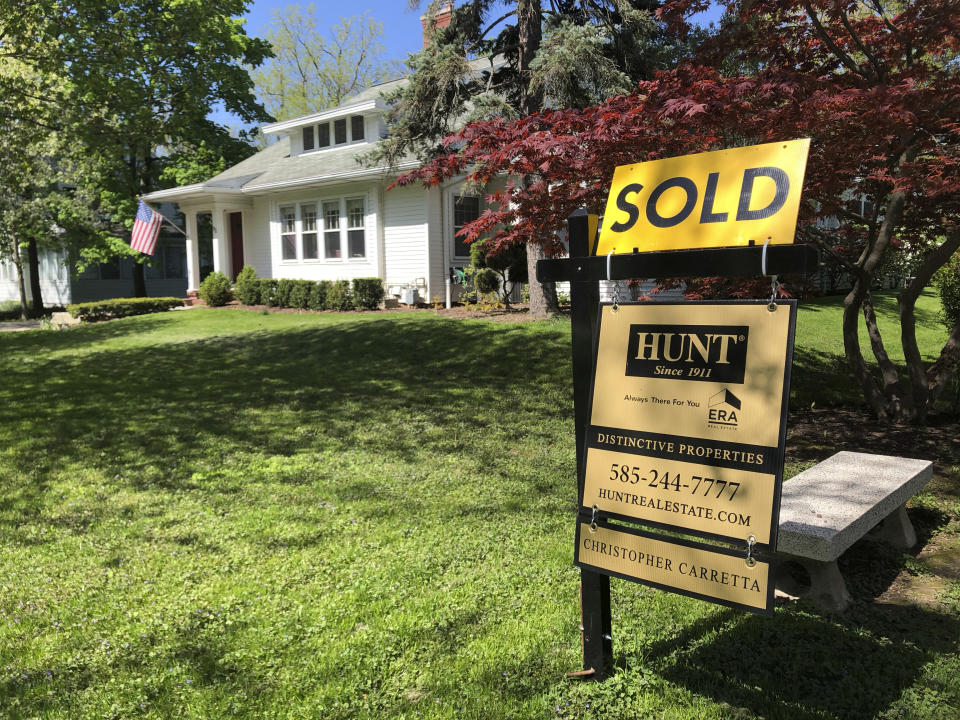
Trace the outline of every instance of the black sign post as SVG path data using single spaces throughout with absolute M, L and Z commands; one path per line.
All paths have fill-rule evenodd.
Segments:
M 586 454 L 586 431 L 589 419 L 592 368 L 599 309 L 599 280 L 626 280 L 634 278 L 656 278 L 721 276 L 748 277 L 760 275 L 764 255 L 767 275 L 814 273 L 820 263 L 816 249 L 807 245 L 772 245 L 765 249 L 757 245 L 741 247 L 618 254 L 609 258 L 590 255 L 595 245 L 599 217 L 578 210 L 568 218 L 569 258 L 540 260 L 537 267 L 538 281 L 570 282 L 573 381 L 575 430 L 578 477 L 582 478 Z M 608 676 L 612 669 L 612 631 L 609 576 L 587 568 L 581 568 L 581 618 L 584 670 L 576 675 L 600 680 Z M 579 522 L 591 523 L 591 518 L 580 518 Z M 578 487 L 578 497 L 583 497 L 583 487 Z

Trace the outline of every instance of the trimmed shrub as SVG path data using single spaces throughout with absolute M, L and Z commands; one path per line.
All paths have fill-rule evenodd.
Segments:
M 382 279 L 375 277 L 370 278 L 356 278 L 353 282 L 353 287 L 354 303 L 358 308 L 370 310 L 377 310 L 383 301 L 385 293 Z
M 309 305 L 309 301 L 311 290 L 317 284 L 313 281 L 307 280 L 294 280 L 289 295 L 289 307 L 300 309 L 307 309 Z
M 276 297 L 275 304 L 280 307 L 290 307 L 290 295 L 295 281 L 291 279 L 278 279 L 277 284 Z
M 163 312 L 182 305 L 183 301 L 178 298 L 166 297 L 156 298 L 126 298 L 112 299 L 67 305 L 66 310 L 73 317 L 85 322 L 104 320 L 139 315 Z
M 259 303 L 273 307 L 278 306 L 277 299 L 277 289 L 278 281 L 271 278 L 264 278 L 259 280 Z
M 320 311 L 327 309 L 326 303 L 331 285 L 330 281 L 320 281 L 315 283 L 311 289 L 308 303 L 308 307 L 313 310 Z
M 255 305 L 260 304 L 260 285 L 257 281 L 257 277 L 256 272 L 252 266 L 245 265 L 240 272 L 237 277 L 235 285 L 235 293 L 238 300 L 245 305 Z
M 483 267 L 476 270 L 473 278 L 475 286 L 478 292 L 482 294 L 499 293 L 500 289 L 500 276 L 494 269 L 487 267 Z
M 332 283 L 327 295 L 326 302 L 326 309 L 340 311 L 353 310 L 354 304 L 349 280 L 339 280 Z
M 230 281 L 222 272 L 216 271 L 209 274 L 201 283 L 199 289 L 199 296 L 207 305 L 213 307 L 225 305 L 233 299 L 233 295 Z
M 21 308 L 19 302 L 14 300 L 0 302 L 0 321 L 15 320 L 20 320 L 21 316 Z

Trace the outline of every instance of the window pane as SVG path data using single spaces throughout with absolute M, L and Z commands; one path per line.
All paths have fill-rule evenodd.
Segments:
M 340 225 L 340 211 L 339 202 L 323 202 L 324 222 L 324 230 L 330 230 L 339 229 Z
M 292 234 L 281 236 L 282 244 L 282 259 L 287 260 L 294 260 L 297 258 L 296 249 L 296 235 Z
M 294 207 L 284 207 L 280 209 L 281 223 L 281 233 L 294 233 L 296 216 Z
M 301 205 L 301 228 L 303 232 L 316 232 L 316 205 L 314 203 Z
M 324 233 L 325 251 L 325 257 L 328 258 L 337 259 L 341 258 L 340 235 L 339 231 Z
M 348 249 L 350 258 L 361 258 L 365 257 L 365 231 L 362 229 L 348 230 Z
M 115 259 L 106 263 L 100 263 L 100 278 L 106 280 L 119 279 L 120 275 L 119 264 L 119 260 Z
M 302 237 L 303 245 L 303 255 L 304 259 L 317 259 L 319 258 L 317 238 L 317 233 L 313 232 L 305 232 Z
M 334 127 L 335 143 L 338 144 L 346 143 L 347 137 L 346 119 L 334 120 Z
M 454 224 L 458 229 L 468 222 L 475 220 L 479 217 L 479 198 L 466 196 L 455 198 L 454 211 Z
M 150 279 L 160 279 L 164 278 L 163 271 L 164 254 L 167 249 L 158 247 L 153 257 L 144 263 L 145 278 Z
M 351 116 L 351 132 L 352 140 L 356 141 L 364 139 L 364 116 Z
M 329 123 L 323 123 L 318 126 L 318 147 L 326 147 L 330 146 L 330 130 Z
M 310 150 L 314 148 L 314 127 L 310 126 L 303 128 L 303 148 L 306 152 L 306 150 Z
M 185 248 L 179 247 L 166 247 L 164 250 L 165 254 L 164 259 L 164 274 L 167 279 L 181 279 L 185 277 L 186 254 Z
M 459 232 L 465 224 L 477 219 L 480 214 L 480 201 L 478 197 L 462 196 L 454 198 L 454 255 L 457 257 L 469 257 L 470 253 L 470 244 L 464 241 L 462 237 L 458 236 Z
M 364 227 L 364 218 L 365 214 L 364 205 L 364 201 L 361 197 L 357 199 L 348 199 L 346 202 L 348 224 L 348 228 L 360 228 Z

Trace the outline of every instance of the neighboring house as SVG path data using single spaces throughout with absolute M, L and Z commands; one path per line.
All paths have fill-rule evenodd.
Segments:
M 60 306 L 68 304 L 117 297 L 130 297 L 134 295 L 134 286 L 132 273 L 133 261 L 127 258 L 116 258 L 110 262 L 90 265 L 80 273 L 71 265 L 66 253 L 49 251 L 40 253 L 39 268 L 42 298 L 46 306 Z M 145 266 L 146 289 L 149 296 L 185 297 L 187 288 L 186 257 L 183 235 L 165 226 L 161 230 L 154 256 Z M 15 267 L 12 262 L 0 262 L 0 301 L 20 299 Z M 32 302 L 26 257 L 23 257 L 24 283 L 28 301 Z M 173 220 L 175 209 L 171 204 L 156 208 Z
M 469 246 L 454 236 L 463 224 L 478 217 L 484 206 L 484 192 L 465 191 L 462 179 L 426 190 L 420 184 L 386 191 L 398 173 L 418 167 L 411 155 L 394 168 L 364 166 L 358 161 L 386 132 L 384 94 L 405 80 L 395 80 L 370 88 L 332 109 L 262 127 L 263 132 L 278 139 L 255 155 L 203 183 L 153 192 L 144 197 L 149 202 L 175 202 L 187 219 L 187 292 L 196 293 L 201 277 L 198 231 L 201 217 L 208 215 L 212 230 L 212 267 L 233 279 L 244 265 L 251 265 L 261 277 L 331 280 L 376 277 L 383 279 L 388 295 L 407 301 L 446 299 L 450 268 L 469 264 Z

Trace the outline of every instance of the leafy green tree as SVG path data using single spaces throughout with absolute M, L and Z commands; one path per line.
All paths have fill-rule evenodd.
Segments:
M 383 60 L 385 49 L 378 39 L 383 33 L 383 26 L 365 14 L 343 18 L 325 34 L 317 29 L 315 4 L 304 7 L 294 4 L 274 11 L 271 29 L 266 34 L 275 56 L 252 74 L 257 94 L 271 114 L 278 120 L 285 120 L 339 104 L 348 96 L 366 87 L 381 82 L 399 74 L 399 63 Z
M 412 151 L 425 161 L 442 154 L 442 139 L 468 121 L 498 118 L 512 119 L 536 113 L 547 107 L 581 107 L 630 90 L 640 79 L 648 79 L 655 67 L 673 63 L 686 46 L 671 36 L 652 14 L 657 6 L 656 0 L 515 0 L 506 4 L 492 0 L 464 0 L 453 7 L 449 25 L 433 29 L 428 46 L 408 59 L 410 83 L 391 94 L 390 132 L 370 159 L 395 163 Z M 535 282 L 535 262 L 544 256 L 543 244 L 531 238 L 526 241 L 532 314 L 548 314 L 558 311 L 555 289 Z M 445 3 L 435 0 L 425 10 L 433 18 Z M 533 172 L 520 176 L 520 185 L 536 182 Z
M 63 141 L 85 152 L 89 169 L 82 180 L 96 192 L 96 210 L 100 221 L 99 241 L 83 247 L 80 254 L 90 261 L 121 252 L 128 240 L 138 196 L 160 187 L 163 169 L 172 162 L 170 151 L 188 145 L 222 147 L 228 132 L 206 118 L 216 102 L 246 122 L 265 121 L 269 116 L 255 98 L 247 68 L 259 65 L 271 52 L 266 42 L 246 36 L 241 19 L 248 3 L 244 0 L 180 0 L 171 3 L 152 0 L 53 0 L 39 4 L 0 0 L 0 56 L 18 59 L 44 78 L 58 78 L 63 91 L 53 98 L 38 97 L 22 82 L 12 81 L 1 84 L 0 117 L 15 118 L 59 134 Z M 137 295 L 145 295 L 143 268 L 138 262 L 134 276 Z M 25 96 L 38 101 L 27 108 Z
M 5 101 L 11 112 L 0 119 L 0 260 L 11 260 L 17 272 L 22 317 L 39 316 L 43 310 L 43 300 L 39 277 L 40 252 L 66 250 L 88 239 L 92 225 L 91 198 L 75 186 L 83 175 L 86 159 L 59 133 L 24 119 L 31 112 L 40 111 L 38 98 L 57 96 L 63 89 L 56 79 L 38 74 L 23 62 L 9 57 L 0 57 L 0 85 L 14 85 L 24 91 Z M 32 303 L 28 306 L 26 289 L 29 284 Z

